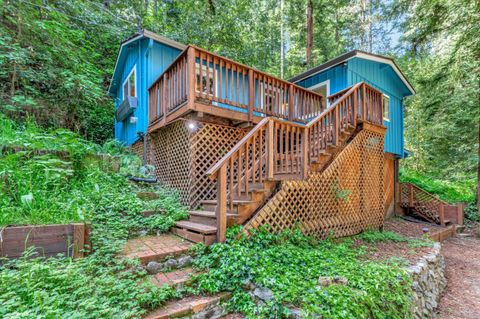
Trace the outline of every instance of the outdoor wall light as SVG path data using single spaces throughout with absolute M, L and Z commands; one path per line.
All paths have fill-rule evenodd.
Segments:
M 194 122 L 189 122 L 188 125 L 188 129 L 191 131 L 195 131 L 197 128 L 197 124 Z

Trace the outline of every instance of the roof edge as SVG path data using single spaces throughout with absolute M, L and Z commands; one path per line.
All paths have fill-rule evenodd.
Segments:
M 158 42 L 183 51 L 188 46 L 181 43 L 165 37 L 151 31 L 143 29 L 138 32 L 132 35 L 123 41 L 122 41 L 117 54 L 117 57 L 113 71 L 112 78 L 109 85 L 107 92 L 108 95 L 112 96 L 113 94 L 111 91 L 112 86 L 114 77 L 118 64 L 121 52 L 124 46 L 130 43 L 145 37 L 152 39 Z
M 371 53 L 359 50 L 353 50 L 328 61 L 325 63 L 310 69 L 293 77 L 287 80 L 294 83 L 319 73 L 336 66 L 352 58 L 357 57 L 373 61 L 387 64 L 391 66 L 397 75 L 407 88 L 412 94 L 416 94 L 416 91 L 398 66 L 395 62 L 394 59 L 386 56 Z

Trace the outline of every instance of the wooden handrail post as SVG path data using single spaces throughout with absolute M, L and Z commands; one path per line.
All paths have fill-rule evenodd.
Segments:
M 409 206 L 410 208 L 414 206 L 413 201 L 413 188 L 412 184 L 408 183 L 410 184 L 407 184 L 408 190 L 408 200 Z
M 253 69 L 249 69 L 248 72 L 248 91 L 249 89 L 248 98 L 248 119 L 251 123 L 253 120 L 253 111 L 255 104 L 255 82 Z
M 309 135 L 309 131 L 308 127 L 305 127 L 303 131 L 302 142 L 302 179 L 306 179 L 307 175 L 309 159 L 309 139 L 310 141 Z
M 338 144 L 339 132 L 340 128 L 339 117 L 339 107 L 336 107 L 334 112 L 335 112 L 334 132 L 334 145 L 337 146 Z
M 274 124 L 273 120 L 269 119 L 268 124 L 266 132 L 266 158 L 267 156 L 266 165 L 267 165 L 266 170 L 267 176 L 267 180 L 271 180 L 273 179 L 274 171 Z
M 367 121 L 367 111 L 366 100 L 367 96 L 366 91 L 366 86 L 364 82 L 362 85 L 363 96 L 362 101 L 363 99 L 363 121 Z
M 353 112 L 352 116 L 353 116 L 352 124 L 355 128 L 356 127 L 357 115 L 357 92 L 355 91 L 353 95 Z
M 195 93 L 195 62 L 196 64 L 195 57 L 195 48 L 193 47 L 189 47 L 187 51 L 187 58 L 188 80 L 188 85 L 187 98 L 188 104 L 190 109 L 194 109 Z
M 294 101 L 295 100 L 294 95 L 295 95 L 294 90 L 295 89 L 293 84 L 290 84 L 288 91 L 288 119 L 291 121 L 295 120 L 294 119 L 294 112 L 295 108 Z
M 464 204 L 462 203 L 457 203 L 457 224 L 459 225 L 463 225 L 464 223 Z
M 218 195 L 217 202 L 216 215 L 217 227 L 217 242 L 224 242 L 226 237 L 227 219 L 227 169 L 225 164 L 219 169 L 219 173 L 217 177 L 217 197 Z
M 440 224 L 441 226 L 445 226 L 445 208 L 443 203 L 440 203 L 439 206 L 439 216 Z

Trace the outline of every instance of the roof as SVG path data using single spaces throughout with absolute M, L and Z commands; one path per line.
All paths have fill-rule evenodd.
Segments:
M 291 82 L 297 82 L 311 76 L 343 63 L 346 61 L 356 57 L 390 65 L 394 71 L 401 80 L 412 94 L 416 93 L 413 87 L 398 66 L 393 59 L 389 57 L 366 52 L 359 50 L 353 50 L 328 61 L 325 63 L 310 69 L 288 80 Z
M 143 38 L 148 38 L 158 42 L 183 51 L 187 46 L 183 44 L 170 39 L 145 29 L 143 29 L 138 32 L 132 35 L 123 41 L 122 42 L 119 49 L 112 77 L 108 90 L 109 95 L 115 94 L 112 91 L 113 86 L 117 84 L 114 81 L 117 75 L 118 71 L 117 69 L 122 58 L 123 48 L 129 44 Z

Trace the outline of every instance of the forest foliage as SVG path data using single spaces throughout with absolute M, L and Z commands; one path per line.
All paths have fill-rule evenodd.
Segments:
M 479 40 L 480 6 L 479 1 L 463 0 L 399 0 L 385 1 L 363 0 L 130 0 L 17 0 L 0 0 L 0 109 L 11 117 L 24 120 L 30 113 L 41 126 L 68 128 L 93 141 L 102 142 L 113 136 L 113 102 L 106 94 L 120 42 L 143 27 L 183 43 L 194 44 L 276 75 L 287 78 L 349 50 L 360 49 L 394 57 L 417 91 L 416 95 L 405 100 L 405 124 L 406 146 L 412 156 L 403 164 L 407 169 L 417 171 L 436 179 L 455 181 L 475 180 L 479 174 L 480 104 L 480 44 Z M 307 37 L 311 42 L 307 50 Z

